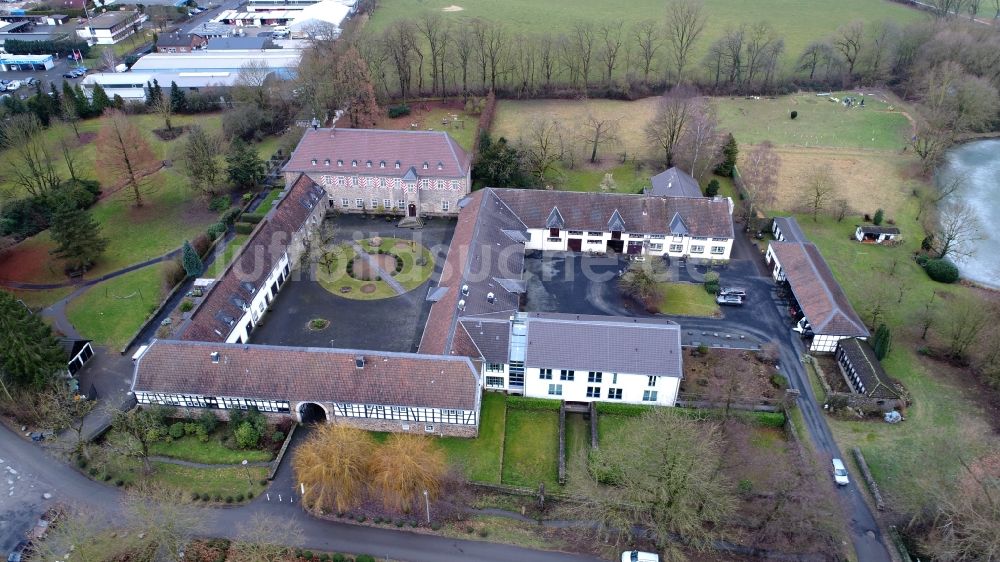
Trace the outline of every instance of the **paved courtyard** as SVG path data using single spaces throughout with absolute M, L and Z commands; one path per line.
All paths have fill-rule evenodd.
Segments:
M 527 288 L 525 309 L 530 312 L 556 312 L 574 314 L 629 316 L 647 316 L 644 312 L 632 310 L 635 306 L 621 295 L 617 288 L 618 273 L 628 268 L 628 260 L 621 256 L 592 256 L 584 254 L 563 252 L 543 252 L 531 251 L 525 255 L 525 277 Z
M 455 225 L 455 220 L 435 219 L 427 221 L 423 229 L 415 230 L 396 228 L 396 221 L 387 222 L 383 219 L 370 219 L 355 215 L 343 215 L 327 219 L 326 228 L 332 227 L 335 242 L 359 240 L 376 236 L 412 239 L 430 249 L 435 261 L 435 269 L 429 280 L 410 292 L 390 298 L 364 301 L 344 298 L 329 291 L 300 271 L 295 271 L 272 305 L 272 309 L 251 336 L 251 343 L 260 344 L 416 352 L 431 303 L 426 301 L 428 287 L 433 286 L 440 274 Z M 332 322 L 326 329 L 314 331 L 307 328 L 308 321 L 315 318 L 324 318 Z

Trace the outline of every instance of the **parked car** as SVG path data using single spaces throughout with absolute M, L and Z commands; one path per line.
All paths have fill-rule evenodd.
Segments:
M 77 77 L 85 75 L 88 71 L 88 70 L 90 70 L 85 67 L 78 67 L 72 71 Z
M 716 299 L 717 303 L 721 305 L 736 306 L 741 306 L 743 303 L 743 298 L 739 296 L 735 295 L 724 295 L 720 294 Z
M 15 546 L 8 555 L 7 562 L 21 562 L 25 559 L 30 547 L 30 542 L 26 540 L 21 540 Z
M 799 333 L 803 336 L 810 336 L 814 335 L 811 325 L 805 317 L 803 317 L 798 321 L 793 330 Z
M 31 77 L 30 77 L 25 80 L 25 84 L 28 86 L 33 86 L 39 83 L 40 82 L 37 78 Z
M 841 459 L 837 458 L 833 458 L 832 460 L 834 480 L 838 486 L 844 486 L 849 484 L 849 478 L 848 473 Z
M 736 287 L 725 287 L 721 288 L 719 294 L 722 295 L 733 295 L 738 296 L 742 298 L 746 297 L 747 293 L 745 289 Z
M 635 550 L 623 552 L 621 556 L 621 562 L 659 562 L 659 558 L 658 554 Z
M 73 79 L 78 77 L 74 72 L 70 71 L 63 74 L 62 76 L 65 78 Z
M 20 81 L 16 80 L 12 80 L 6 87 L 7 91 L 15 91 L 20 88 L 22 84 Z
M 11 80 L 9 79 L 3 79 L 1 80 L 0 81 L 0 85 L 5 86 L 11 82 Z

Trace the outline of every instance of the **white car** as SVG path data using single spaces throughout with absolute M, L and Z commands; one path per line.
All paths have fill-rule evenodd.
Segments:
M 634 550 L 632 551 L 626 551 L 621 554 L 621 562 L 659 562 L 659 558 L 658 554 Z
M 848 473 L 841 459 L 837 458 L 833 458 L 832 460 L 834 480 L 838 486 L 845 486 L 850 483 Z
M 21 87 L 21 82 L 17 80 L 12 80 L 6 87 L 7 91 L 15 91 Z

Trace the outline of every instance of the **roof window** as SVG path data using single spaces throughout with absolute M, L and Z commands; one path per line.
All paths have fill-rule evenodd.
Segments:
M 328 166 L 331 164 L 331 160 L 329 159 L 325 159 L 324 163 L 327 167 Z
M 386 164 L 385 161 L 380 161 L 379 167 L 381 168 L 385 168 Z
M 342 159 L 338 159 L 337 162 L 337 166 L 343 166 L 344 163 Z
M 311 164 L 315 166 L 316 164 L 317 166 L 317 159 L 312 159 L 311 162 Z

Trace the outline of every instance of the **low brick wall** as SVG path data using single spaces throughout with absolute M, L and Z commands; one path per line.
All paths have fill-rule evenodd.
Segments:
M 589 416 L 591 444 L 591 449 L 597 450 L 599 445 L 598 424 L 598 416 L 596 408 L 596 402 L 589 402 Z
M 457 437 L 475 438 L 478 434 L 477 426 L 437 423 L 433 424 L 434 432 L 426 432 L 424 422 L 403 422 L 396 420 L 385 420 L 365 418 L 337 417 L 333 421 L 368 431 L 390 432 Z M 408 428 L 404 428 L 404 424 L 408 425 Z

